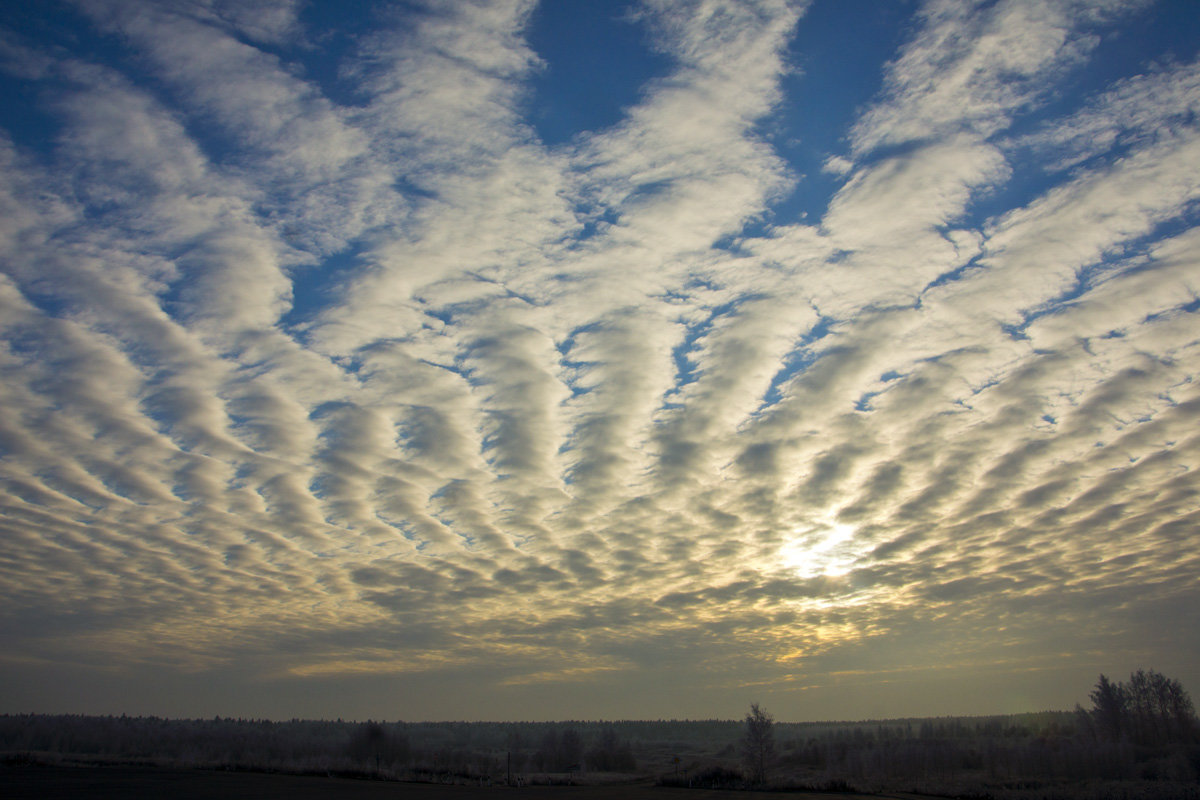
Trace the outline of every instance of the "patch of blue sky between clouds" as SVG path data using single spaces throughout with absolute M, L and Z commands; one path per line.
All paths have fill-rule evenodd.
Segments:
M 640 101 L 649 83 L 670 73 L 674 60 L 653 48 L 650 32 L 632 14 L 633 3 L 601 2 L 573 2 L 569 0 L 555 0 L 540 4 L 533 13 L 526 39 L 543 63 L 530 82 L 527 109 L 528 120 L 543 143 L 552 146 L 563 145 L 584 134 L 601 131 L 622 121 L 627 109 Z
M 1077 269 L 1075 282 L 1059 294 L 1049 298 L 1036 307 L 1024 310 L 1020 324 L 1004 326 L 1005 332 L 1014 339 L 1027 339 L 1027 329 L 1041 318 L 1064 312 L 1102 284 L 1157 269 L 1159 265 L 1149 257 L 1149 252 L 1162 242 L 1194 228 L 1200 220 L 1200 208 L 1190 208 L 1188 212 L 1157 225 L 1151 232 L 1122 242 L 1111 256 Z M 1189 295 L 1181 295 L 1179 304 L 1171 311 L 1195 312 L 1195 298 Z M 1148 322 L 1158 315 L 1153 315 L 1141 321 Z
M 846 176 L 827 166 L 830 159 L 843 156 L 850 145 L 845 135 L 860 111 L 881 91 L 884 66 L 908 35 L 907 19 L 915 4 L 907 0 L 865 6 L 853 14 L 846 14 L 837 2 L 813 2 L 799 22 L 785 56 L 789 71 L 781 78 L 782 100 L 772 114 L 760 125 L 760 132 L 786 161 L 796 180 L 793 191 L 774 200 L 765 216 L 746 225 L 743 236 L 762 235 L 774 225 L 819 224 L 833 196 L 844 183 Z
M 990 186 L 976 193 L 966 215 L 959 223 L 967 227 L 978 227 L 1002 213 L 1029 203 L 1067 176 L 1054 174 L 1056 158 L 1052 148 L 1035 153 L 1020 145 L 1022 138 L 1057 126 L 1108 90 L 1118 81 L 1135 76 L 1152 74 L 1176 64 L 1193 62 L 1200 53 L 1200 16 L 1192 2 L 1181 0 L 1155 4 L 1141 13 L 1122 18 L 1121 25 L 1106 27 L 1085 61 L 1073 66 L 1026 112 L 1015 117 L 1011 125 L 995 137 L 1012 167 L 1012 175 L 1002 184 Z M 1095 156 L 1094 161 L 1112 163 L 1125 155 L 1130 148 L 1118 145 Z
M 355 107 L 367 104 L 371 98 L 360 88 L 349 67 L 362 39 L 383 26 L 394 25 L 394 17 L 404 13 L 403 6 L 387 9 L 371 8 L 359 16 L 347 15 L 339 3 L 310 2 L 302 4 L 299 14 L 299 21 L 305 32 L 304 40 L 278 52 L 285 60 L 298 64 L 306 81 L 318 86 L 323 96 L 342 107 Z
M 177 110 L 176 119 L 186 127 L 188 136 L 215 166 L 234 166 L 242 156 L 243 143 L 235 132 L 222 130 L 203 110 L 195 106 L 179 87 L 171 85 L 147 59 L 145 52 L 133 46 L 119 29 L 98 25 L 75 4 L 50 0 L 45 4 L 5 4 L 7 10 L 0 10 L 0 26 L 20 33 L 7 41 L 20 47 L 27 43 L 41 45 L 50 42 L 60 59 L 44 69 L 36 62 L 20 63 L 27 75 L 17 74 L 18 80 L 0 81 L 0 124 L 18 144 L 48 161 L 58 154 L 59 137 L 64 133 L 61 111 L 54 106 L 66 96 L 85 88 L 83 81 L 120 86 L 122 80 L 154 100 Z M 27 11 L 33 5 L 51 6 L 36 13 Z M 20 55 L 12 54 L 13 61 L 20 61 Z M 5 67 L 4 60 L 0 58 L 0 71 Z
M 357 246 L 326 257 L 318 264 L 297 266 L 291 271 L 292 285 L 292 301 L 290 310 L 280 318 L 280 324 L 295 335 L 301 335 L 305 324 L 311 322 L 324 310 L 342 300 L 341 293 L 346 281 L 362 268 L 362 246 Z
M 706 336 L 712 332 L 715 324 L 723 318 L 736 316 L 741 305 L 758 298 L 755 294 L 713 307 L 706 318 L 688 327 L 683 339 L 672 351 L 672 356 L 676 369 L 676 384 L 669 394 L 670 398 L 676 396 L 699 379 L 702 369 L 693 357 L 701 347 Z M 669 400 L 663 404 L 665 408 L 681 407 Z
M 822 340 L 832 332 L 837 320 L 826 316 L 820 316 L 817 322 L 784 360 L 780 368 L 773 377 L 755 414 L 759 415 L 782 400 L 788 383 L 808 369 L 821 358 L 825 351 L 813 349 L 812 345 Z
M 23 151 L 36 154 L 39 159 L 49 159 L 53 151 L 53 143 L 60 130 L 60 122 L 44 108 L 44 88 L 29 81 L 7 80 L 0 82 L 0 126 L 17 147 Z
M 117 69 L 136 69 L 137 61 L 116 35 L 98 33 L 87 19 L 69 4 L 49 0 L 45 3 L 0 3 L 0 73 L 5 79 L 0 81 L 0 128 L 22 149 L 48 161 L 52 157 L 57 139 L 62 131 L 62 121 L 50 106 L 60 91 L 71 82 L 61 71 L 62 59 L 83 63 L 102 63 Z M 47 43 L 53 51 L 55 58 L 46 58 Z M 47 13 L 45 6 L 53 6 L 53 13 Z
M 1200 53 L 1200 11 L 1192 0 L 1162 0 L 1121 18 L 1120 24 L 1105 28 L 1085 63 L 1071 73 L 1069 82 L 1057 87 L 1040 110 L 1043 116 L 1056 116 L 1067 113 L 1078 105 L 1080 99 L 1101 93 L 1123 78 L 1152 72 L 1175 64 L 1193 62 Z M 1019 125 L 1014 127 L 1014 133 L 1022 133 Z

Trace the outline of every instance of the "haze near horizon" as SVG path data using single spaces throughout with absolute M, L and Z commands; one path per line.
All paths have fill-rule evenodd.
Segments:
M 740 717 L 754 700 L 785 721 L 1063 710 L 1084 701 L 1097 676 L 1151 667 L 1200 688 L 1200 435 L 1200 231 L 1200 14 L 1190 1 L 1006 0 L 857 3 L 751 0 L 307 2 L 296 0 L 58 0 L 0 9 L 0 710 L 202 717 L 517 720 Z

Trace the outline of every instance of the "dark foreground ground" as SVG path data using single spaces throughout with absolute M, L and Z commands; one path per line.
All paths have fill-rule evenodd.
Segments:
M 257 800 L 276 797 L 297 800 L 519 800 L 723 800 L 761 798 L 762 793 L 676 789 L 642 785 L 509 788 L 406 783 L 236 772 L 122 767 L 0 766 L 0 796 L 6 800 L 144 800 Z M 796 796 L 809 800 L 866 800 L 862 795 L 804 793 Z

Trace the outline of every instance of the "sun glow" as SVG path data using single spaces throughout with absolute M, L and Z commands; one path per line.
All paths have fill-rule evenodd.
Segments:
M 852 526 L 835 522 L 819 524 L 804 531 L 797 531 L 796 535 L 780 549 L 779 556 L 781 564 L 801 578 L 812 578 L 824 576 L 834 577 L 844 575 L 852 570 L 862 554 L 862 544 L 855 541 L 857 530 Z

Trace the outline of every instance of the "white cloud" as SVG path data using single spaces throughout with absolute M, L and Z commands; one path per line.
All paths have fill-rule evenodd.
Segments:
M 1110 152 L 1116 147 L 1139 146 L 1166 138 L 1181 136 L 1194 127 L 1195 114 L 1200 105 L 1200 65 L 1194 63 L 1178 65 L 1125 79 L 1091 101 L 1088 105 L 1066 120 L 1057 120 L 1042 131 L 1015 139 L 1010 146 L 1029 148 L 1055 157 L 1052 168 L 1060 170 L 1075 166 L 1095 156 Z
M 939 1 L 926 3 L 921 14 L 924 25 L 887 70 L 883 99 L 860 118 L 853 130 L 853 151 L 862 155 L 882 146 L 924 141 L 967 133 L 986 138 L 1008 126 L 1014 114 L 1038 102 L 1054 76 L 1079 63 L 1098 42 L 1090 28 L 1145 3 L 1110 0 L 1051 2 L 1011 0 L 995 3 Z

